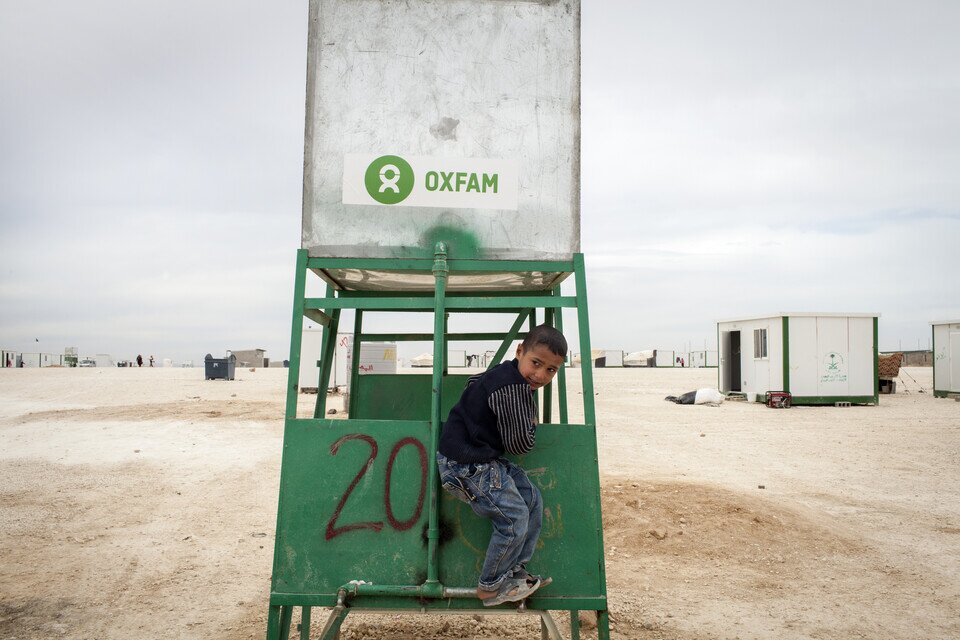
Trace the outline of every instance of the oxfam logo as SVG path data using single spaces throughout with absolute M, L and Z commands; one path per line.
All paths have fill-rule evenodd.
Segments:
M 399 203 L 408 197 L 414 187 L 414 173 L 409 163 L 399 156 L 385 155 L 374 160 L 366 170 L 364 180 L 367 192 L 377 202 L 390 205 Z

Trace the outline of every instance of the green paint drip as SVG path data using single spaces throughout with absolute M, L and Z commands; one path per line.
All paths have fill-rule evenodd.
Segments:
M 464 229 L 445 225 L 439 225 L 426 230 L 417 249 L 418 258 L 422 252 L 422 257 L 433 257 L 436 242 L 442 242 L 446 243 L 448 257 L 455 259 L 475 259 L 481 257 L 481 246 L 476 235 Z

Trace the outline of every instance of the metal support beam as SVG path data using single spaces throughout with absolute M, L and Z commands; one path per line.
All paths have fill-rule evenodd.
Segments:
M 307 251 L 303 249 L 297 251 L 297 259 L 294 290 L 292 326 L 289 361 L 289 365 L 285 414 L 287 418 L 295 418 L 299 393 L 299 379 L 301 344 L 303 328 L 305 283 L 306 275 Z
M 301 609 L 300 636 L 300 640 L 309 640 L 311 620 L 311 606 L 303 606 Z
M 492 310 L 517 310 L 531 308 L 567 307 L 572 308 L 577 305 L 577 299 L 573 297 L 556 297 L 540 295 L 527 295 L 525 296 L 478 296 L 467 298 L 451 298 L 447 300 L 445 308 L 451 311 L 474 312 L 488 312 Z M 397 297 L 339 297 L 337 298 L 307 298 L 304 305 L 308 309 L 359 309 L 385 311 L 428 311 L 433 309 L 433 301 L 427 298 Z
M 442 593 L 442 586 L 439 581 L 439 569 L 438 552 L 440 535 L 438 518 L 439 500 L 438 473 L 436 455 L 438 449 L 441 426 L 441 397 L 442 377 L 445 360 L 445 349 L 446 345 L 444 331 L 446 323 L 445 298 L 448 271 L 447 266 L 446 243 L 437 242 L 435 248 L 435 258 L 433 268 L 435 280 L 433 366 L 430 448 L 428 458 L 428 491 L 429 499 L 428 532 L 427 574 L 424 590 L 434 592 L 424 594 L 435 597 Z
M 520 329 L 530 313 L 531 309 L 524 309 L 518 315 L 510 330 L 508 331 L 494 357 L 488 365 L 488 370 L 497 365 L 503 358 L 512 342 L 516 340 L 519 333 Z
M 593 373 L 589 327 L 585 273 L 583 255 L 579 253 L 574 255 L 576 290 L 576 298 L 578 302 L 578 319 L 581 356 L 581 366 L 582 386 L 584 405 L 584 424 L 591 426 L 596 426 L 596 419 L 594 401 Z
M 558 373 L 558 390 L 559 422 L 562 424 L 568 424 L 567 386 L 566 383 L 566 366 L 563 366 Z M 557 310 L 554 316 L 554 327 L 563 334 L 563 314 L 562 310 Z M 560 296 L 560 287 L 554 288 L 554 295 Z

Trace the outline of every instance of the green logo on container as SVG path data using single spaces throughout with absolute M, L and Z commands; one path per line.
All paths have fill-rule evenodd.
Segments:
M 399 203 L 408 197 L 414 187 L 414 172 L 410 165 L 403 158 L 392 155 L 385 155 L 374 160 L 368 167 L 365 173 L 365 184 L 368 194 L 379 203 L 390 205 Z

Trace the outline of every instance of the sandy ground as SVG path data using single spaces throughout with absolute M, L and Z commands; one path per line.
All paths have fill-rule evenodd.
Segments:
M 608 587 L 614 637 L 681 639 L 728 638 L 960 638 L 960 402 L 931 398 L 931 369 L 910 368 L 901 376 L 899 394 L 881 397 L 880 407 L 772 409 L 734 401 L 717 408 L 672 405 L 662 397 L 716 384 L 716 370 L 609 369 L 596 374 Z M 281 447 L 284 370 L 241 370 L 235 382 L 203 381 L 201 369 L 0 369 L 0 638 L 263 638 L 267 609 Z M 343 638 L 538 637 L 538 622 L 500 617 L 356 616 L 347 618 Z M 578 371 L 570 371 L 572 398 L 580 400 Z M 302 413 L 315 397 L 303 396 Z M 316 611 L 315 632 L 325 616 Z M 342 408 L 334 396 L 328 406 Z

